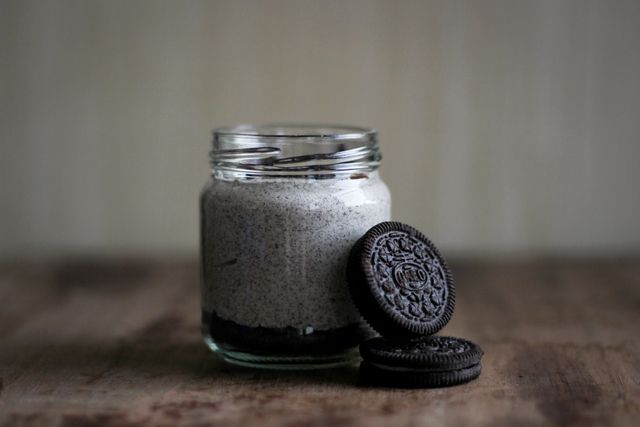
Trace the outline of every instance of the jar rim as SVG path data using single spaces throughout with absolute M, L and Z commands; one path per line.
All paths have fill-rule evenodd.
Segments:
M 376 130 L 363 127 L 344 125 L 306 124 L 279 124 L 248 125 L 246 124 L 214 129 L 210 157 L 212 169 L 215 176 L 235 178 L 250 177 L 300 177 L 325 178 L 353 173 L 365 173 L 377 170 L 381 159 Z
M 286 123 L 267 123 L 258 125 L 246 124 L 242 124 L 231 126 L 220 127 L 213 130 L 214 136 L 235 136 L 251 138 L 282 138 L 305 139 L 316 140 L 320 139 L 341 140 L 362 139 L 375 138 L 377 134 L 376 129 L 363 127 L 337 124 Z

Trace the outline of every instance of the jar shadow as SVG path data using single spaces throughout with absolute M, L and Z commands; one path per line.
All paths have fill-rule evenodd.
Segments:
M 125 378 L 128 384 L 147 387 L 155 382 L 161 387 L 166 386 L 167 379 L 173 384 L 181 384 L 187 389 L 201 389 L 220 386 L 241 385 L 255 386 L 276 383 L 281 386 L 312 385 L 356 385 L 357 365 L 311 370 L 268 370 L 242 367 L 229 364 L 213 353 L 201 342 L 147 342 L 143 341 L 85 342 L 70 342 L 56 343 L 44 342 L 15 346 L 10 355 L 0 358 L 3 363 L 24 365 L 24 373 L 53 383 L 70 381 L 82 385 L 97 387 L 103 382 L 105 386 Z

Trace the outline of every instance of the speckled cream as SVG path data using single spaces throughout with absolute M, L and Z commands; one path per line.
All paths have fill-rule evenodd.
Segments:
M 293 178 L 228 181 L 212 178 L 204 188 L 201 201 L 202 223 L 203 279 L 201 289 L 203 310 L 244 326 L 276 328 L 293 327 L 305 333 L 336 328 L 359 322 L 360 318 L 350 299 L 345 276 L 348 254 L 355 241 L 375 224 L 390 219 L 390 197 L 387 187 L 379 178 L 376 171 L 365 177 L 321 180 Z

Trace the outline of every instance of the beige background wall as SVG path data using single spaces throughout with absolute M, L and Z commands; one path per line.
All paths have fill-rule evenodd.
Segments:
M 395 217 L 421 228 L 450 253 L 640 253 L 640 1 L 632 1 L 112 1 L 0 1 L 0 257 L 45 256 L 85 253 L 190 254 L 197 250 L 197 192 L 206 179 L 210 128 L 239 122 L 318 121 L 369 125 L 379 128 L 384 156 L 383 174 L 393 192 Z

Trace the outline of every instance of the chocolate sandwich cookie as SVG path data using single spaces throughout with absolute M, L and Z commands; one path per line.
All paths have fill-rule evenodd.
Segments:
M 383 222 L 370 229 L 352 248 L 348 263 L 347 274 L 349 287 L 352 298 L 364 319 L 380 334 L 396 339 L 403 338 L 411 338 L 433 334 L 443 328 L 452 316 L 455 303 L 455 290 L 452 275 L 446 263 L 433 243 L 419 231 L 405 224 L 397 222 Z
M 363 343 L 359 349 L 364 360 L 360 366 L 360 380 L 363 384 L 389 387 L 412 388 L 443 387 L 455 385 L 470 381 L 478 377 L 481 372 L 481 360 L 483 353 L 480 347 L 471 341 L 459 338 L 442 336 L 431 336 L 415 340 L 402 342 L 395 342 L 382 337 L 374 338 Z

